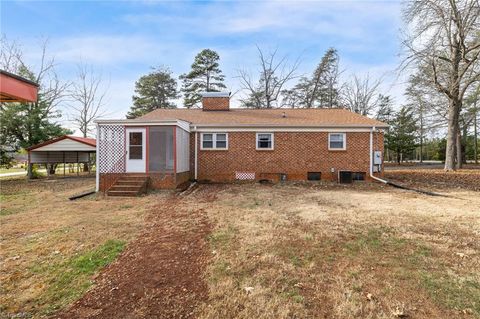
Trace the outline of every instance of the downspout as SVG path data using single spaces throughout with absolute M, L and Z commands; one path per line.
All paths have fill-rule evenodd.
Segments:
M 197 128 L 196 126 L 194 127 L 195 133 L 195 146 L 194 151 L 195 149 L 194 162 L 194 180 L 197 181 L 198 177 L 198 140 L 198 135 Z
M 373 175 L 373 134 L 376 129 L 375 126 L 371 128 L 370 135 L 370 170 L 369 174 L 371 178 L 375 180 L 383 183 L 388 184 L 388 181 L 385 180 L 377 177 Z
M 99 190 L 99 173 L 100 175 L 99 168 L 99 126 L 97 122 L 96 127 L 96 192 L 100 191 Z

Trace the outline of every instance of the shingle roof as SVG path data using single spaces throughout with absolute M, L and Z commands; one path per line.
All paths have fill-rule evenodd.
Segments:
M 385 123 L 352 112 L 344 109 L 289 109 L 285 108 L 275 109 L 238 109 L 232 108 L 228 111 L 204 111 L 200 109 L 157 109 L 137 119 L 138 121 L 159 120 L 183 120 L 198 125 L 243 126 L 248 125 L 259 126 L 263 125 L 282 126 L 340 126 L 344 127 L 353 126 L 367 126 L 388 127 Z

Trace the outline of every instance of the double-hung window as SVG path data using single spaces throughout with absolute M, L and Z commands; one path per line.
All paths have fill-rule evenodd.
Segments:
M 201 136 L 201 149 L 204 150 L 224 150 L 228 149 L 228 134 L 226 133 L 202 133 Z
M 328 144 L 329 142 L 328 149 L 331 150 L 346 150 L 346 134 L 344 133 L 329 133 Z
M 256 149 L 259 150 L 273 150 L 274 148 L 274 138 L 273 133 L 257 133 L 256 136 Z

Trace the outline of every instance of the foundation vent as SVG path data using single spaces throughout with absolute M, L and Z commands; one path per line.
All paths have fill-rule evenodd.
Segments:
M 240 180 L 255 180 L 255 173 L 253 172 L 235 172 L 235 179 Z

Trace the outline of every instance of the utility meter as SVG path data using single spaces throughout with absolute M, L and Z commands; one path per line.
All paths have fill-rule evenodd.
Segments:
M 380 151 L 374 151 L 374 155 L 373 164 L 376 165 L 381 165 L 382 163 L 382 152 Z

